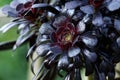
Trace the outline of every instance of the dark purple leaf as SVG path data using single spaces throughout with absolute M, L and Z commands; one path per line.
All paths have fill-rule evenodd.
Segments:
M 111 60 L 107 61 L 103 60 L 100 65 L 99 68 L 100 66 L 100 71 L 106 73 L 107 75 L 107 73 L 112 71 L 113 72 L 114 67 L 115 67 L 112 61 L 111 63 Z M 104 68 L 103 69 L 103 67 L 104 67 Z
M 16 41 L 10 41 L 8 42 L 4 42 L 0 43 L 0 50 L 4 50 L 12 48 Z
M 116 41 L 118 46 L 120 47 L 120 37 L 118 37 Z
M 67 74 L 67 75 L 64 80 L 71 80 L 71 74 Z
M 109 72 L 108 75 L 108 80 L 114 80 L 115 78 L 115 72 Z
M 51 67 L 53 66 L 51 65 L 54 65 L 58 59 L 59 54 L 55 54 L 53 55 L 48 59 L 50 60 L 47 65 Z
M 73 16 L 75 12 L 75 9 L 69 9 L 71 10 L 67 10 L 67 14 L 71 16 Z
M 34 44 L 29 50 L 26 57 L 27 58 L 32 54 L 33 54 L 36 48 L 36 44 Z
M 64 52 L 63 54 L 59 60 L 58 65 L 58 69 L 66 69 L 68 67 L 69 63 L 68 57 Z
M 24 24 L 20 24 L 18 27 L 19 30 L 24 29 L 25 29 L 25 27 L 29 24 L 22 23 Z
M 85 23 L 82 21 L 80 21 L 77 26 L 77 30 L 79 33 L 83 33 L 85 31 L 86 27 Z
M 34 32 L 32 32 L 24 35 L 20 35 L 16 42 L 16 43 L 13 48 L 13 50 L 14 50 L 23 43 L 29 39 L 30 39 L 30 36 L 31 38 L 34 34 Z
M 8 12 L 11 11 L 12 11 L 12 9 L 9 5 L 5 5 L 2 9 L 2 11 L 3 13 L 8 15 Z
M 48 71 L 48 72 L 45 76 L 44 75 L 42 80 L 50 80 L 48 79 L 54 80 L 54 77 L 55 79 L 57 72 L 56 74 L 57 71 L 55 66 L 54 66 L 49 70 Z M 37 79 L 40 80 L 42 79 Z M 46 73 L 46 72 L 45 71 L 45 73 Z
M 34 78 L 33 80 L 48 80 L 49 78 L 45 76 L 48 76 L 50 73 L 49 74 L 50 70 L 45 70 L 47 69 L 43 70 L 43 71 L 40 76 L 36 77 L 36 79 Z M 48 79 L 46 79 L 46 78 L 47 78 Z
M 29 26 L 26 24 L 26 26 L 22 29 L 20 31 L 20 35 L 24 37 L 25 36 L 29 34 L 30 30 Z
M 114 50 L 114 52 L 119 54 L 120 53 L 120 49 L 119 44 L 118 42 L 114 42 L 111 46 L 112 50 Z
M 10 7 L 15 8 L 16 8 L 18 4 L 20 4 L 18 0 L 14 0 L 10 3 Z
M 80 11 L 75 12 L 74 17 L 73 15 L 73 20 L 78 21 L 81 19 L 83 19 L 84 14 L 83 13 L 83 12 L 79 10 Z
M 82 5 L 82 2 L 77 0 L 75 1 L 71 1 L 66 3 L 65 6 L 66 9 L 75 9 L 77 7 Z
M 112 24 L 112 21 L 110 17 L 104 17 L 103 19 L 105 24 L 109 24 L 107 25 Z
M 76 69 L 81 67 L 83 64 L 81 57 L 79 55 L 74 57 L 73 56 L 73 60 L 74 64 L 73 62 L 74 65 L 73 65 Z
M 87 76 L 93 73 L 94 69 L 93 65 L 92 64 L 89 60 L 89 59 L 86 58 L 85 61 L 85 69 L 86 67 L 85 75 Z
M 73 80 L 83 80 L 81 78 L 80 69 L 75 69 L 75 79 Z
M 38 77 L 42 70 L 44 66 L 44 64 L 43 62 L 35 75 L 32 80 L 37 80 Z M 33 65 L 31 68 L 33 67 L 34 68 L 36 67 Z M 36 62 L 35 60 L 34 63 Z M 43 73 L 43 72 L 42 71 L 42 73 Z M 47 72 L 46 71 L 46 73 L 47 73 Z
M 36 61 L 41 57 L 39 56 L 37 56 L 34 60 L 32 58 L 31 69 L 32 72 L 35 76 L 35 65 Z M 43 64 L 42 65 L 43 67 Z
M 50 11 L 51 12 L 55 14 L 59 14 L 59 11 L 53 7 L 49 5 L 44 3 L 39 3 L 41 4 L 36 4 L 32 5 L 32 8 L 39 8 Z
M 41 4 L 35 4 L 31 7 L 34 8 L 43 8 L 48 6 L 50 5 L 43 3 L 39 3 Z
M 57 54 L 62 54 L 63 53 L 62 49 L 58 46 L 53 46 L 55 47 L 51 47 L 50 51 L 51 49 L 52 53 Z
M 12 17 L 16 17 L 17 15 L 16 9 L 12 8 L 8 5 L 7 5 L 2 8 L 2 12 L 7 15 Z
M 97 59 L 97 54 L 94 52 L 90 52 L 90 51 L 86 49 L 83 51 L 85 56 L 90 60 L 88 61 L 95 62 Z
M 50 45 L 48 44 L 40 44 L 36 49 L 36 53 L 40 56 L 45 56 L 50 49 Z
M 90 16 L 91 15 L 87 14 L 83 17 L 82 21 L 85 23 L 86 23 L 90 20 Z
M 61 16 L 56 17 L 53 23 L 53 25 L 56 29 L 57 28 L 62 24 L 64 24 L 64 23 L 67 19 L 67 17 L 63 15 L 59 15 Z
M 36 43 L 37 45 L 47 43 L 51 43 L 51 41 L 48 37 L 48 35 L 43 35 L 39 34 L 37 38 Z
M 68 73 L 64 80 L 74 80 L 74 73 L 75 75 L 74 71 L 72 71 Z
M 17 5 L 16 10 L 16 11 L 20 11 L 21 12 L 24 8 L 24 4 L 20 3 L 22 4 Z
M 86 36 L 82 36 L 82 40 L 87 47 L 92 48 L 96 46 L 98 42 L 97 38 L 94 36 L 88 35 L 84 35 Z
M 86 14 L 93 14 L 94 12 L 94 7 L 90 5 L 88 5 L 80 7 L 81 12 L 82 11 Z
M 120 1 L 116 0 L 112 0 L 107 7 L 110 11 L 114 11 L 120 8 L 120 4 L 119 6 L 120 2 Z
M 13 17 L 13 18 L 18 17 L 16 10 L 15 12 L 11 11 L 9 11 L 8 14 L 8 16 Z
M 119 63 L 120 61 L 120 55 L 115 55 L 117 56 L 114 56 L 112 61 L 114 62 L 112 63 Z
M 78 55 L 78 53 L 79 55 L 81 51 L 79 47 L 71 47 L 68 51 L 68 56 L 70 57 L 74 57 Z
M 102 26 L 104 23 L 102 16 L 102 14 L 98 13 L 97 13 L 94 18 L 92 22 L 95 26 Z
M 19 24 L 20 23 L 13 22 L 11 22 L 1 27 L 0 30 L 1 31 L 4 33 L 6 32 L 11 28 Z
M 74 64 L 69 64 L 68 69 L 68 71 L 70 71 L 74 68 Z
M 43 23 L 40 28 L 39 31 L 41 34 L 51 34 L 54 30 L 53 29 L 49 23 Z
M 26 2 L 33 1 L 31 0 L 18 0 L 19 3 L 24 3 L 25 5 Z
M 114 22 L 114 27 L 119 33 L 120 31 L 120 20 L 115 19 Z
M 96 74 L 95 80 L 106 80 L 106 77 L 104 73 L 102 73 L 99 71 L 97 66 L 95 66 L 96 71 L 95 72 L 95 76 Z
M 105 75 L 104 73 L 100 73 L 99 71 L 98 76 L 99 74 L 99 79 L 97 80 L 106 80 Z

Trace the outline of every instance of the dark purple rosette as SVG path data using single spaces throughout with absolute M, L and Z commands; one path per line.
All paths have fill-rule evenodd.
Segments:
M 53 12 L 53 14 L 57 14 L 60 12 L 53 7 L 51 6 L 53 5 L 49 5 L 49 1 L 45 1 L 33 0 L 14 0 L 9 4 L 11 5 L 7 5 L 2 8 L 3 14 L 4 12 L 7 16 L 12 17 L 15 19 L 13 20 L 9 23 L 5 25 L 1 28 L 0 27 L 0 31 L 2 31 L 4 33 L 8 31 L 10 29 L 14 27 L 18 27 L 18 32 L 20 35 L 15 43 L 17 44 L 15 44 L 13 49 L 15 49 L 23 43 L 27 41 L 32 41 L 30 40 L 34 41 L 35 40 L 37 35 L 36 35 L 41 24 L 42 23 L 47 21 L 49 17 L 50 17 L 52 16 L 48 16 L 48 12 Z M 35 42 L 30 43 L 32 44 Z M 46 11 L 47 10 L 49 11 Z
M 119 6 L 120 1 L 118 0 L 58 0 L 54 1 L 50 0 L 25 0 L 22 2 L 18 0 L 13 0 L 13 2 L 9 5 L 8 5 L 3 8 L 3 12 L 7 14 L 9 16 L 16 18 L 16 19 L 1 28 L 0 29 L 3 32 L 5 32 L 14 26 L 19 25 L 18 27 L 20 34 L 20 35 L 14 47 L 14 49 L 15 49 L 23 43 L 29 40 L 31 44 L 31 47 L 28 52 L 27 57 L 28 58 L 32 58 L 32 63 L 31 68 L 35 76 L 32 80 L 54 80 L 55 75 L 58 75 L 62 77 L 64 76 L 64 80 L 81 80 L 81 72 L 82 68 L 85 68 L 85 76 L 94 75 L 93 80 L 114 80 L 115 78 L 115 68 L 116 64 L 120 61 L 120 16 L 119 18 L 120 12 L 120 4 Z M 42 57 L 43 59 L 42 63 L 37 73 L 34 73 L 34 69 L 35 67 L 34 65 L 37 60 Z M 34 50 L 37 54 L 37 56 L 34 60 L 32 57 L 34 53 L 35 55 Z M 65 76 L 61 74 L 62 71 L 66 72 L 66 76 Z

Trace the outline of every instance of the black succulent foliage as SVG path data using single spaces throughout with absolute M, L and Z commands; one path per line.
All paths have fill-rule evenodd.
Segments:
M 53 80 L 56 74 L 56 73 L 60 76 L 62 77 L 61 71 L 65 71 L 67 73 L 64 79 L 65 80 L 82 80 L 80 71 L 83 67 L 86 70 L 85 75 L 88 76 L 92 74 L 94 75 L 94 76 L 93 80 L 106 80 L 108 76 L 108 80 L 114 80 L 115 78 L 115 68 L 116 64 L 120 61 L 120 16 L 119 18 L 120 10 L 120 4 L 119 6 L 120 1 L 118 0 L 58 0 L 54 1 L 50 0 L 25 0 L 25 2 L 19 2 L 19 0 L 13 0 L 10 5 L 8 5 L 3 8 L 3 12 L 7 14 L 8 16 L 13 17 L 16 19 L 7 24 L 0 29 L 3 33 L 15 26 L 18 25 L 18 28 L 20 35 L 17 40 L 14 46 L 14 50 L 15 49 L 23 43 L 27 41 L 32 41 L 31 47 L 28 52 L 27 57 L 28 58 L 32 58 L 35 50 L 38 56 L 34 59 L 32 59 L 32 66 L 31 68 L 35 76 L 32 80 Z M 34 64 L 40 56 L 44 59 L 37 73 L 34 73 Z M 2 46 L 2 47 L 9 43 L 5 43 L 0 45 Z M 15 42 L 12 42 L 8 44 L 13 44 Z

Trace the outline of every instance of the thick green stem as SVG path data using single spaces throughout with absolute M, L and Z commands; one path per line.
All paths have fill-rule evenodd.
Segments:
M 93 80 L 93 75 L 89 75 L 88 78 L 88 80 Z

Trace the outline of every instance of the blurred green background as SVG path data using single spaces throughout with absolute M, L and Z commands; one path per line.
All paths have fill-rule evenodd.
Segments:
M 0 80 L 27 80 L 27 71 L 28 73 L 27 69 L 28 65 L 27 67 L 27 62 L 25 57 L 28 49 L 28 47 L 26 43 L 25 45 L 23 45 L 16 50 L 15 51 L 11 50 L 13 49 L 0 51 Z M 17 28 L 14 28 L 10 30 L 6 33 L 4 34 L 3 35 L 0 31 L 0 42 L 10 41 L 15 40 L 17 39 L 18 35 L 16 34 Z M 1 27 L 5 24 L 9 22 L 11 19 L 12 18 L 4 17 L 0 16 L 0 27 Z M 8 3 L 12 0 L 0 0 L 0 10 L 2 6 L 6 4 L 10 4 Z
M 13 0 L 0 0 L 0 7 L 5 6 L 3 5 L 8 4 Z

